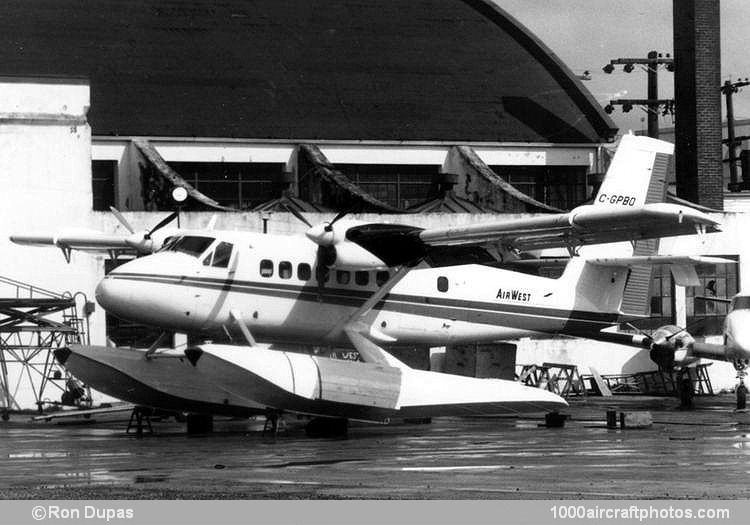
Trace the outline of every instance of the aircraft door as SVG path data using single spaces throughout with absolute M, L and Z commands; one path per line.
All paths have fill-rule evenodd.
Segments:
M 195 271 L 195 284 L 192 288 L 192 295 L 191 299 L 196 311 L 196 317 L 201 325 L 201 329 L 208 330 L 218 329 L 229 321 L 229 312 L 232 308 L 230 298 L 231 288 L 239 263 L 239 254 L 232 243 L 220 241 L 201 258 L 202 263 Z

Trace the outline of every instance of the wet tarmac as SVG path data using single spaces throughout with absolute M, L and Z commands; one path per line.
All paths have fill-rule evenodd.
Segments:
M 87 419 L 30 423 L 27 416 L 16 415 L 8 422 L 0 423 L 0 499 L 279 499 L 344 498 L 367 499 L 537 499 L 680 498 L 750 499 L 750 415 L 735 412 L 733 395 L 695 399 L 695 410 L 679 411 L 675 399 L 634 397 L 572 399 L 565 428 L 544 428 L 542 418 L 436 418 L 430 424 L 352 425 L 346 439 L 307 438 L 303 427 L 294 420 L 276 436 L 261 434 L 262 422 L 217 420 L 212 435 L 186 435 L 184 426 L 173 419 L 153 423 L 155 433 L 141 438 L 125 433 L 128 416 L 123 414 Z M 607 429 L 606 410 L 650 410 L 654 423 L 647 429 Z

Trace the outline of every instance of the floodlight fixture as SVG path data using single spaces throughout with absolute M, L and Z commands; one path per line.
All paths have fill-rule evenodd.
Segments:
M 184 202 L 188 196 L 187 190 L 181 186 L 177 186 L 172 191 L 172 198 L 175 202 L 180 203 Z

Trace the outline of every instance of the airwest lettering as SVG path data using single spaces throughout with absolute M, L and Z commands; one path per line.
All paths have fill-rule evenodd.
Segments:
M 617 205 L 630 206 L 635 206 L 636 201 L 636 197 L 624 195 L 612 195 L 603 193 L 597 198 L 598 202 L 604 203 L 608 203 Z
M 499 288 L 495 299 L 518 301 L 523 302 L 529 302 L 531 298 L 531 293 L 513 289 L 514 290 L 510 290 Z

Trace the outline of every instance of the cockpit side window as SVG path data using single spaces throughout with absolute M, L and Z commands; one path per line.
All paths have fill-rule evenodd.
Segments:
M 233 248 L 233 244 L 224 242 L 220 242 L 216 248 L 214 254 L 212 263 L 212 267 L 227 268 L 231 257 Z

